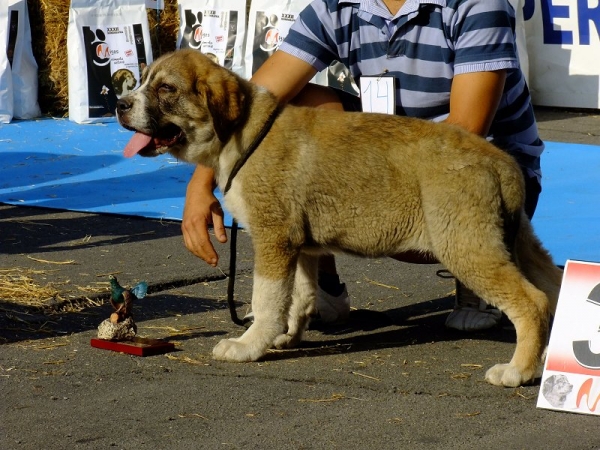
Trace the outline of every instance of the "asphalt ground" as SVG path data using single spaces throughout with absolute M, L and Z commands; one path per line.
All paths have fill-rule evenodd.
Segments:
M 229 245 L 219 245 L 220 267 L 211 269 L 184 249 L 178 222 L 0 205 L 0 282 L 5 286 L 27 286 L 36 302 L 0 300 L 0 449 L 7 449 L 299 449 L 600 449 L 597 417 L 536 409 L 539 384 L 512 389 L 492 386 L 483 381 L 485 370 L 496 363 L 510 360 L 516 338 L 509 323 L 481 333 L 462 333 L 445 329 L 444 321 L 453 304 L 454 280 L 438 265 L 412 265 L 385 259 L 366 260 L 347 256 L 338 257 L 339 270 L 353 300 L 350 319 L 345 325 L 313 327 L 299 349 L 270 352 L 261 362 L 238 364 L 211 360 L 212 347 L 221 339 L 241 335 L 244 329 L 230 320 L 226 297 Z M 149 283 L 148 297 L 135 303 L 134 314 L 140 336 L 164 339 L 176 344 L 176 351 L 163 355 L 140 357 L 90 347 L 99 324 L 113 312 L 108 300 L 108 274 L 113 274 L 127 287 L 143 280 Z M 536 109 L 543 140 L 600 145 L 600 117 L 597 112 L 540 108 Z M 252 248 L 248 235 L 240 230 L 237 249 L 236 296 L 239 316 L 249 310 L 252 280 Z

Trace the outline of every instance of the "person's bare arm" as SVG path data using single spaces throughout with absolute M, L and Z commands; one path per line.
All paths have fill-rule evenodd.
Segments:
M 222 243 L 227 241 L 223 219 L 223 212 L 220 205 L 213 192 L 215 184 L 213 170 L 198 164 L 188 184 L 185 201 L 182 225 L 182 231 L 185 245 L 188 250 L 212 266 L 216 266 L 218 262 L 218 255 L 210 239 L 208 228 L 212 223 L 216 239 Z
M 478 72 L 456 75 L 452 83 L 450 98 L 450 113 L 446 121 L 460 126 L 478 135 L 486 136 L 488 132 L 499 105 L 503 91 L 506 78 L 506 70 L 490 72 Z
M 279 98 L 282 103 L 287 103 L 294 99 L 313 77 L 317 72 L 311 65 L 296 57 L 281 51 L 277 51 L 269 58 L 261 66 L 252 77 L 250 81 L 265 88 Z
M 212 266 L 216 266 L 218 262 L 218 255 L 210 239 L 209 227 L 212 223 L 216 239 L 222 243 L 227 241 L 221 206 L 213 193 L 215 185 L 214 174 L 213 170 L 204 166 L 198 165 L 188 184 L 182 223 L 182 232 L 186 248 L 191 252 Z M 289 101 L 295 97 L 315 74 L 315 70 L 312 66 L 297 58 L 282 52 L 277 52 L 266 61 L 256 73 L 251 81 L 264 87 L 275 94 L 284 103 Z

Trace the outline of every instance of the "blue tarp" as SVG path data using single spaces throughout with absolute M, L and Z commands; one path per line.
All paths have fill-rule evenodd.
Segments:
M 80 125 L 64 119 L 41 119 L 0 124 L 0 202 L 8 204 L 34 206 L 86 212 L 119 214 L 176 220 L 181 220 L 186 186 L 194 167 L 166 155 L 155 158 L 124 158 L 121 152 L 132 134 L 115 123 Z M 558 265 L 568 260 L 600 261 L 600 147 L 568 143 L 547 142 L 542 161 L 543 178 L 543 190 L 533 222 L 536 232 Z M 231 225 L 231 217 L 226 213 L 226 224 Z

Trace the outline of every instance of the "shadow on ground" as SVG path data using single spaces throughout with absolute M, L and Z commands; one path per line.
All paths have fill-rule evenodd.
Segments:
M 87 307 L 79 303 L 72 306 L 62 305 L 63 311 L 58 311 L 47 309 L 26 307 L 10 302 L 0 301 L 0 343 L 7 343 L 67 335 L 96 329 L 101 322 L 109 317 L 113 310 L 107 298 L 102 299 L 90 300 Z M 134 316 L 137 324 L 150 320 L 196 314 L 224 309 L 227 305 L 213 299 L 196 298 L 166 294 L 158 294 L 139 301 L 139 305 L 134 306 Z
M 269 353 L 264 359 L 292 359 L 301 356 L 321 355 L 328 349 L 342 348 L 345 353 L 400 347 L 444 341 L 462 340 L 466 337 L 501 342 L 515 342 L 515 334 L 507 319 L 497 328 L 480 332 L 467 334 L 446 329 L 444 325 L 445 319 L 452 307 L 453 297 L 446 297 L 383 311 L 360 309 L 351 311 L 349 319 L 345 324 L 331 324 L 313 323 L 309 340 L 304 341 L 298 349 Z M 243 334 L 245 327 L 236 327 L 227 320 L 229 313 L 227 303 L 219 300 L 159 293 L 142 299 L 134 308 L 134 316 L 138 326 L 145 327 L 144 322 L 173 318 L 175 326 L 191 331 L 177 334 L 177 340 L 185 340 L 229 334 L 233 337 Z M 7 343 L 61 336 L 95 330 L 102 321 L 109 317 L 112 308 L 106 298 L 101 305 L 91 305 L 76 311 L 47 311 L 22 307 L 0 301 L 0 342 Z M 220 321 L 208 321 L 200 317 L 193 316 L 210 312 L 219 314 Z M 165 329 L 169 328 L 168 323 L 163 322 Z M 194 324 L 204 325 L 196 328 Z

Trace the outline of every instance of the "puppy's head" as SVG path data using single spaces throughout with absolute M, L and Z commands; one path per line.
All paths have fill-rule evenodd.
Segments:
M 137 132 L 125 148 L 124 155 L 130 157 L 138 153 L 143 156 L 155 156 L 162 153 L 168 152 L 180 159 L 201 164 L 206 156 L 202 153 L 213 148 L 215 143 L 220 147 L 227 142 L 246 113 L 246 105 L 249 89 L 243 81 L 230 71 L 221 67 L 196 50 L 180 50 L 162 57 L 158 59 L 144 71 L 140 88 L 131 94 L 120 99 L 117 103 L 117 117 L 121 125 L 128 129 Z

